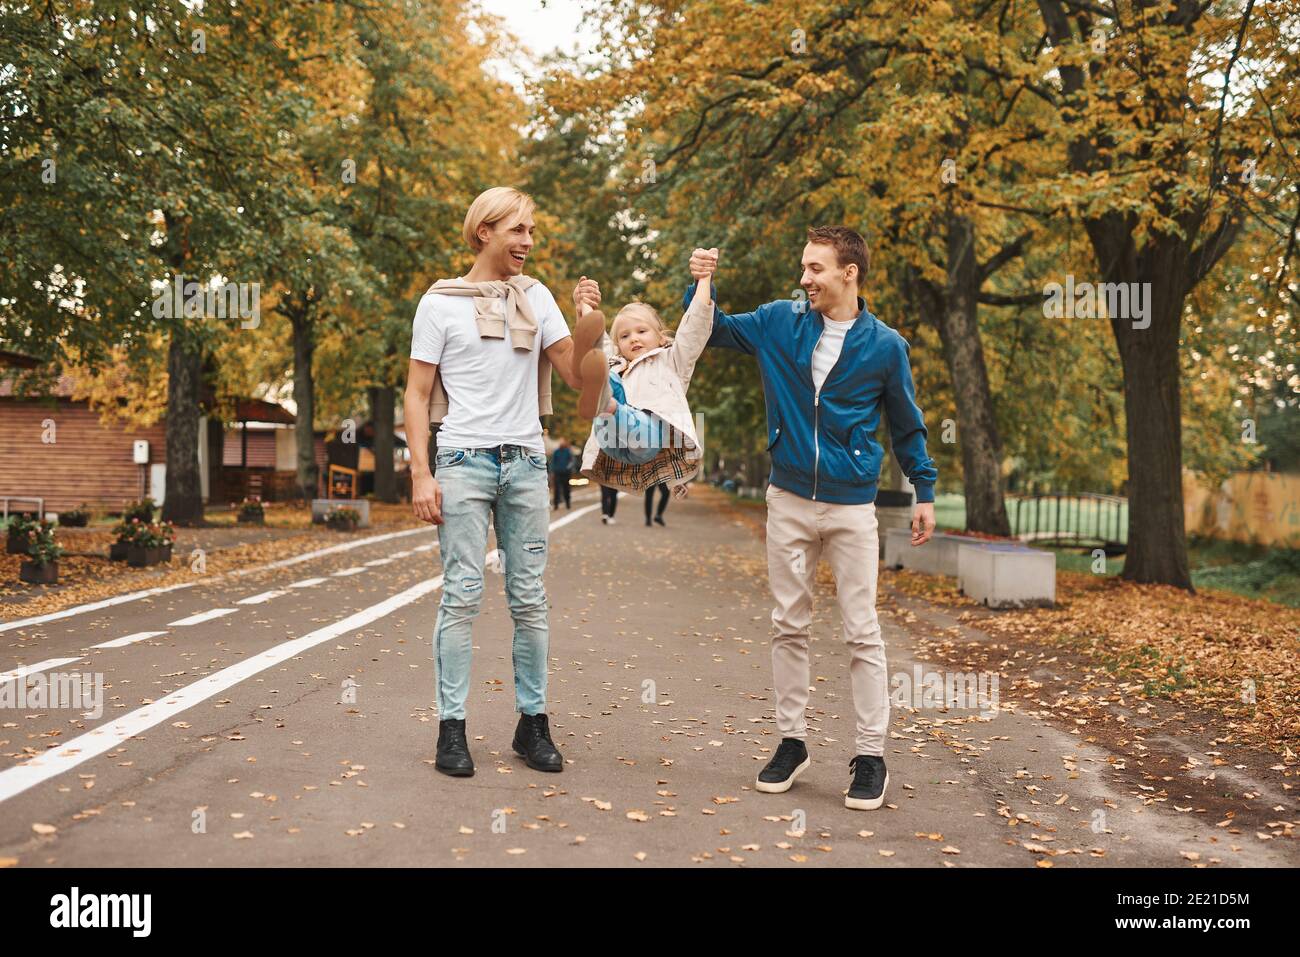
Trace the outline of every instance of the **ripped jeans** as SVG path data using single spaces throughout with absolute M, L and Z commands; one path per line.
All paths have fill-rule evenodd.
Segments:
M 546 457 L 513 444 L 480 449 L 438 448 L 433 472 L 441 488 L 443 524 L 437 527 L 445 581 L 433 639 L 437 673 L 437 706 L 440 719 L 464 719 L 469 690 L 473 642 L 470 628 L 479 611 L 484 587 L 489 515 L 494 525 L 500 562 L 492 567 L 503 574 L 507 603 L 513 622 L 513 660 L 516 710 L 525 714 L 545 713 L 548 664 L 548 605 L 543 583 L 547 554 L 549 511 Z

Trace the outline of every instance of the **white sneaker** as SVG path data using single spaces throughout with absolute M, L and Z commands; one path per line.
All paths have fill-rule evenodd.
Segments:
M 611 525 L 616 524 L 616 520 L 613 516 L 609 516 L 607 524 Z

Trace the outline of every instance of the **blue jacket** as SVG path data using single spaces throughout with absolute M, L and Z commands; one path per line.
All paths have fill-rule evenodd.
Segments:
M 858 319 L 845 337 L 841 354 L 818 393 L 814 391 L 811 356 L 823 329 L 822 315 L 805 304 L 784 300 L 770 302 L 747 314 L 727 315 L 715 306 L 713 332 L 707 345 L 733 349 L 756 356 L 766 400 L 768 450 L 772 457 L 771 483 L 805 498 L 839 504 L 874 503 L 884 450 L 875 439 L 882 406 L 887 414 L 894 449 L 902 468 L 915 487 L 917 502 L 933 502 L 937 470 L 926 449 L 927 430 L 915 399 L 907 341 L 868 311 L 860 297 Z M 692 283 L 683 300 L 688 304 L 695 288 Z
M 565 447 L 557 447 L 552 454 L 552 471 L 557 472 L 568 472 L 572 471 L 573 460 L 574 456 L 571 447 L 563 446 Z

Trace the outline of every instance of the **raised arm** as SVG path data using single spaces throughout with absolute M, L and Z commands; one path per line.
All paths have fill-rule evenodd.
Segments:
M 697 268 L 694 255 L 692 261 L 692 274 L 697 280 L 694 293 L 674 336 L 673 346 L 669 351 L 669 357 L 675 372 L 681 380 L 684 386 L 688 386 L 696 363 L 712 334 L 714 306 L 711 295 L 713 266 L 705 264 Z M 716 265 L 717 249 L 709 250 Z
M 763 307 L 753 312 L 727 316 L 714 302 L 711 333 L 706 345 L 710 347 L 718 347 L 734 349 L 751 355 L 756 354 L 762 342 L 761 329 Z M 693 278 L 698 280 L 706 270 L 710 275 L 710 293 L 716 296 L 716 287 L 712 280 L 712 272 L 716 267 L 718 255 L 716 248 L 710 250 L 696 249 L 691 258 L 691 270 Z M 683 297 L 683 308 L 688 310 L 695 297 L 696 283 L 692 283 Z

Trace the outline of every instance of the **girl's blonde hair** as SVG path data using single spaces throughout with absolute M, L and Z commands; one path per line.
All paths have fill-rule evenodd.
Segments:
M 616 315 L 610 327 L 609 335 L 617 350 L 617 328 L 620 320 L 625 319 L 632 321 L 640 320 L 649 322 L 659 330 L 662 345 L 666 345 L 672 342 L 672 335 L 665 328 L 660 316 L 654 308 L 644 302 L 634 301 L 624 306 Z
M 511 227 L 533 212 L 535 204 L 531 197 L 519 190 L 511 187 L 493 187 L 482 192 L 469 207 L 463 223 L 463 238 L 475 253 L 482 251 L 483 244 L 476 234 L 481 225 L 493 226 L 504 219 Z

